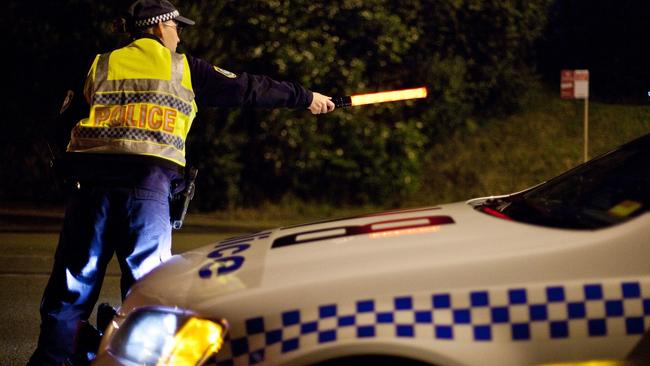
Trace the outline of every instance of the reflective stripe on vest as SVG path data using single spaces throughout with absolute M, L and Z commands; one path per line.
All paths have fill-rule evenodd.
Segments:
M 150 155 L 173 161 L 181 166 L 185 165 L 185 139 L 197 110 L 191 85 L 188 65 L 184 55 L 171 52 L 155 40 L 145 39 L 138 39 L 125 48 L 98 56 L 89 76 L 91 84 L 90 89 L 91 108 L 89 117 L 80 121 L 73 130 L 68 151 L 79 152 Z M 144 78 L 150 74 L 155 77 Z

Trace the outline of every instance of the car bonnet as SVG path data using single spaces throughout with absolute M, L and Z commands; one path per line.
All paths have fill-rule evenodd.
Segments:
M 387 212 L 346 219 L 280 228 L 228 239 L 177 255 L 153 271 L 133 287 L 122 309 L 147 304 L 159 304 L 199 309 L 211 309 L 216 301 L 226 301 L 232 297 L 257 291 L 275 291 L 282 289 L 307 286 L 311 283 L 338 281 L 361 276 L 371 277 L 379 273 L 410 271 L 428 267 L 453 266 L 464 261 L 479 260 L 502 255 L 510 255 L 522 248 L 522 238 L 529 238 L 525 249 L 530 251 L 540 247 L 547 248 L 557 230 L 546 229 L 530 225 L 514 223 L 477 212 L 464 202 L 437 207 Z M 563 232 L 578 237 L 585 234 Z

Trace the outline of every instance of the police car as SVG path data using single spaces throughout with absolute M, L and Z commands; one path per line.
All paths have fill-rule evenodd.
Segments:
M 431 207 L 393 211 L 269 230 L 226 240 L 177 255 L 136 284 L 105 331 L 95 365 L 118 365 L 206 364 L 213 365 L 339 365 L 374 364 L 411 365 L 531 365 L 590 360 L 625 360 L 650 327 L 650 133 L 539 185 L 517 193 Z

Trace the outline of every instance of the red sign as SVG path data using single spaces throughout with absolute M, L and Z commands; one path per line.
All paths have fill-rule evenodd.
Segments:
M 589 70 L 562 70 L 561 75 L 560 90 L 561 98 L 566 99 L 587 99 L 589 94 L 589 89 L 588 85 L 589 81 Z
M 574 75 L 573 70 L 563 70 L 561 71 L 560 94 L 562 99 L 573 99 L 574 91 Z

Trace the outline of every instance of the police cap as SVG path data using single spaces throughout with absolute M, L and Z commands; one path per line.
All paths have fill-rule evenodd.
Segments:
M 128 12 L 132 22 L 132 25 L 136 28 L 142 28 L 151 26 L 161 22 L 172 20 L 185 25 L 194 25 L 195 22 L 180 15 L 180 14 L 173 4 L 166 0 L 136 0 L 129 8 Z

